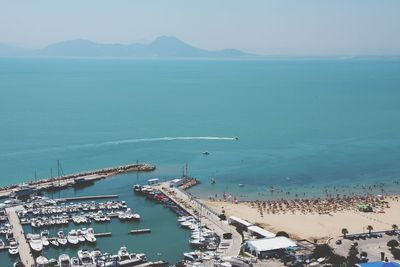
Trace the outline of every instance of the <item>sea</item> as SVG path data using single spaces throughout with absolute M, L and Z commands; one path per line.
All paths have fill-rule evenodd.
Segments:
M 67 189 L 50 197 L 116 193 L 143 217 L 140 223 L 121 224 L 117 222 L 94 227 L 98 231 L 112 231 L 113 237 L 98 240 L 96 247 L 113 254 L 123 245 L 136 252 L 145 252 L 149 259 L 162 259 L 172 263 L 182 258 L 182 253 L 190 250 L 188 242 L 190 234 L 177 225 L 175 215 L 161 206 L 134 195 L 131 188 L 136 183 L 145 184 L 150 177 L 165 180 L 180 177 L 187 165 L 189 175 L 199 179 L 202 183 L 189 190 L 193 195 L 206 198 L 233 198 L 241 200 L 271 199 L 366 194 L 397 194 L 400 188 L 400 60 L 387 58 L 360 59 L 179 60 L 161 60 L 30 58 L 0 58 L 0 186 L 49 177 L 57 175 L 57 159 L 64 174 L 134 163 L 138 161 L 156 165 L 157 169 L 151 173 L 132 173 L 115 176 L 80 190 Z M 129 229 L 152 228 L 152 234 L 139 236 L 126 235 Z M 57 258 L 61 250 L 49 249 L 43 253 L 49 257 Z M 11 261 L 6 252 L 0 253 L 0 260 Z M 66 249 L 72 254 L 77 249 Z

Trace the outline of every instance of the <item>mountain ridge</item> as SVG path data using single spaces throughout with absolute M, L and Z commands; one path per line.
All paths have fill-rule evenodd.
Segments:
M 129 58 L 238 58 L 255 57 L 256 55 L 251 54 L 235 49 L 209 50 L 198 48 L 184 42 L 176 37 L 170 36 L 160 36 L 150 43 L 146 44 L 139 43 L 125 44 L 101 44 L 85 39 L 76 39 L 63 41 L 48 45 L 43 48 L 32 50 L 21 49 L 19 48 L 11 49 L 7 46 L 0 45 L 0 56 L 22 56 L 45 57 L 106 57 Z M 8 47 L 8 49 L 2 49 L 2 47 Z

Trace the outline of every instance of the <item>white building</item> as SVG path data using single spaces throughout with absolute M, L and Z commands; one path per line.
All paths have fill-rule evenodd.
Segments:
M 267 238 L 250 241 L 246 242 L 244 247 L 247 252 L 251 253 L 251 254 L 260 258 L 264 258 L 270 255 L 277 253 L 282 250 L 297 248 L 297 244 L 293 241 L 285 237 L 281 236 L 278 237 L 268 238 Z
M 170 187 L 178 187 L 182 185 L 184 181 L 183 179 L 174 179 L 170 181 Z
M 159 179 L 157 178 L 152 178 L 154 179 L 148 179 L 148 181 L 147 179 L 148 185 L 155 185 L 159 184 Z

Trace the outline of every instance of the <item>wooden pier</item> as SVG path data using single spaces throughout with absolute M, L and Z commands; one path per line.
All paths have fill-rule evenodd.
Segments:
M 23 229 L 18 216 L 17 212 L 21 210 L 24 210 L 23 206 L 14 206 L 16 207 L 6 208 L 6 211 L 7 215 L 10 225 L 11 223 L 13 234 L 15 239 L 18 244 L 19 253 L 21 261 L 24 265 L 24 266 L 29 267 L 35 266 L 35 261 L 31 252 L 29 244 L 26 239 L 24 233 Z
M 132 234 L 137 234 L 150 233 L 151 231 L 151 229 L 139 229 L 135 230 L 130 230 L 129 233 Z

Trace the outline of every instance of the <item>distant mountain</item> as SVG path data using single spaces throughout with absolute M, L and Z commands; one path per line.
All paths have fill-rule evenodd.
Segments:
M 41 49 L 36 50 L 21 54 L 21 55 L 53 57 L 113 57 L 136 58 L 229 58 L 252 57 L 255 56 L 235 49 L 227 49 L 212 51 L 201 49 L 190 45 L 174 37 L 161 36 L 157 38 L 152 42 L 148 44 L 143 44 L 137 43 L 128 45 L 118 44 L 100 44 L 87 40 L 80 39 L 65 41 L 53 44 Z M 0 49 L 0 56 L 2 55 Z

